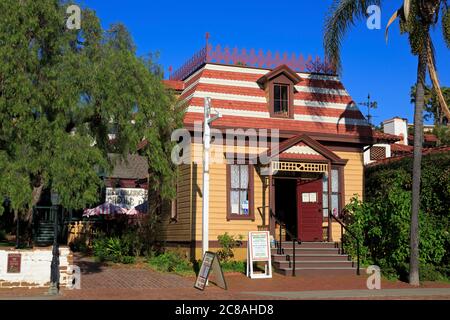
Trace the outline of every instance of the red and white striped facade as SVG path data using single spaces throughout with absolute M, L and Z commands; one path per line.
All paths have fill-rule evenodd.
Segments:
M 269 102 L 265 91 L 256 81 L 271 71 L 267 69 L 206 63 L 184 80 L 181 93 L 180 100 L 186 107 L 186 113 L 184 123 L 186 127 L 192 127 L 196 121 L 201 122 L 203 118 L 204 106 L 204 97 L 210 97 L 212 101 L 212 107 L 221 113 L 223 117 L 214 122 L 214 127 L 222 128 L 263 129 L 279 129 L 281 133 L 297 134 L 304 133 L 311 134 L 348 136 L 358 140 L 362 138 L 371 139 L 372 131 L 366 120 L 340 81 L 339 76 L 307 73 L 296 73 L 302 79 L 295 87 L 293 106 L 293 118 L 279 118 L 271 117 L 269 110 Z M 180 89 L 179 82 L 176 89 Z

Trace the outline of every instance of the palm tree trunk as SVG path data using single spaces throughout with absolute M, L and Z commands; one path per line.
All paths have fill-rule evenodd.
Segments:
M 420 199 L 421 169 L 423 142 L 423 118 L 425 81 L 427 66 L 427 46 L 424 44 L 418 59 L 417 82 L 415 103 L 414 126 L 414 148 L 413 171 L 412 198 L 411 227 L 410 225 L 410 260 L 409 281 L 410 285 L 419 286 L 419 221 Z

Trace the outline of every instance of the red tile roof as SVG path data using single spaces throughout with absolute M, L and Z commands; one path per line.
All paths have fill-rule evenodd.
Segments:
M 438 137 L 433 134 L 424 134 L 424 141 L 427 142 L 438 142 Z M 409 135 L 408 138 L 408 140 L 413 141 L 414 139 L 414 135 Z
M 403 140 L 403 138 L 402 137 L 397 135 L 389 134 L 379 131 L 374 131 L 373 135 L 377 142 L 395 142 Z
M 400 160 L 404 158 L 411 157 L 413 156 L 413 152 L 412 152 L 393 157 L 382 159 L 372 163 L 368 164 L 367 167 L 372 167 L 384 164 L 386 164 Z M 446 146 L 444 147 L 428 148 L 424 148 L 422 154 L 425 155 L 433 154 L 450 152 L 450 146 Z
M 412 152 L 413 150 L 413 146 L 398 144 L 391 144 L 391 152 L 394 153 Z

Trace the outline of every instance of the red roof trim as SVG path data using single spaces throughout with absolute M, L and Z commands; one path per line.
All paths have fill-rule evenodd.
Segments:
M 185 89 L 185 85 L 183 81 L 173 80 L 163 80 L 163 84 L 167 87 L 171 89 L 173 89 L 177 91 L 181 91 Z
M 302 80 L 300 76 L 286 65 L 284 64 L 277 67 L 268 73 L 257 80 L 258 84 L 262 85 L 281 74 L 285 74 L 293 83 L 295 85 L 299 83 Z
M 280 144 L 277 153 L 272 153 L 272 149 L 269 149 L 268 156 L 272 158 L 281 154 L 285 151 L 294 146 L 302 142 L 314 150 L 319 153 L 327 159 L 331 160 L 332 164 L 346 164 L 348 161 L 341 158 L 332 151 L 315 140 L 304 134 L 301 134 L 288 139 Z

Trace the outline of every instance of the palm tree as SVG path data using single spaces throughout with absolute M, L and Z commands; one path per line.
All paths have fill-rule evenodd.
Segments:
M 422 151 L 423 131 L 424 92 L 426 75 L 428 71 L 432 80 L 434 89 L 438 96 L 441 109 L 449 118 L 450 113 L 440 88 L 436 70 L 433 46 L 429 30 L 438 23 L 440 13 L 445 44 L 450 48 L 450 11 L 446 0 L 404 0 L 401 8 L 395 12 L 390 20 L 386 29 L 386 39 L 389 26 L 399 17 L 401 32 L 409 35 L 409 40 L 412 53 L 418 57 L 418 62 L 415 99 L 414 130 L 414 150 L 411 218 L 410 235 L 410 260 L 409 283 L 415 286 L 419 286 L 419 232 L 418 219 L 420 203 L 420 186 Z M 328 61 L 334 65 L 338 73 L 341 69 L 340 50 L 343 38 L 350 26 L 354 24 L 356 20 L 367 18 L 367 10 L 370 5 L 381 5 L 382 0 L 334 0 L 325 24 L 324 46 Z

